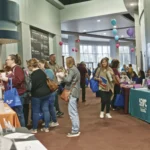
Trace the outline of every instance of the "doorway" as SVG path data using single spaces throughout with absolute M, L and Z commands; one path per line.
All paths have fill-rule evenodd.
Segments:
M 93 70 L 93 62 L 85 62 L 86 66 L 86 68 L 90 68 L 88 69 Z

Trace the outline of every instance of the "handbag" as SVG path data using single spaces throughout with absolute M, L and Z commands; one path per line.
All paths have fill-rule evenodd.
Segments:
M 21 106 L 22 104 L 20 98 L 16 89 L 17 88 L 12 88 L 12 81 L 11 77 L 8 81 L 8 87 L 9 89 L 8 90 L 4 92 L 4 103 L 6 103 L 11 107 Z
M 45 73 L 46 77 L 46 81 L 49 88 L 51 92 L 55 92 L 58 88 L 58 86 L 54 81 L 50 79 L 44 71 L 43 72 Z
M 69 102 L 69 97 L 72 90 L 75 86 L 77 82 L 77 80 L 73 85 L 71 89 L 70 90 L 66 89 L 64 89 L 60 97 L 61 99 L 67 102 Z

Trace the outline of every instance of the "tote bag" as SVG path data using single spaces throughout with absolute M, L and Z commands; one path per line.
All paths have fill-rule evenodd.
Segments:
M 4 103 L 6 103 L 11 107 L 21 106 L 22 104 L 20 98 L 16 89 L 17 88 L 12 88 L 12 81 L 11 77 L 8 81 L 8 90 L 4 92 Z
M 90 87 L 92 91 L 92 92 L 96 93 L 95 92 L 99 91 L 99 86 L 98 81 L 96 81 L 93 77 L 90 81 Z
M 124 97 L 122 93 L 118 94 L 117 94 L 114 105 L 118 107 L 124 107 Z

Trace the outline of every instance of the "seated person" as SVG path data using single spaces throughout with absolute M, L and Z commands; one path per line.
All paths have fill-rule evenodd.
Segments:
M 132 78 L 131 78 L 133 82 L 135 82 L 136 83 L 138 79 L 138 77 L 135 71 L 133 71 L 131 75 Z
M 142 84 L 143 79 L 145 79 L 145 75 L 144 71 L 140 70 L 138 74 L 138 78 L 136 82 L 138 84 Z
M 126 72 L 121 72 L 120 77 L 120 83 L 130 83 L 130 81 L 129 77 L 128 77 Z

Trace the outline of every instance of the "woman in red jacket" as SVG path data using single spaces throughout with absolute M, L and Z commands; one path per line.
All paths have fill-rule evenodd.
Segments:
M 9 67 L 11 67 L 11 72 L 8 76 L 4 77 L 1 77 L 1 80 L 5 81 L 3 82 L 8 82 L 8 79 L 11 78 L 12 78 L 12 83 L 13 87 L 17 89 L 19 95 L 22 103 L 22 106 L 19 106 L 13 107 L 14 111 L 17 113 L 21 126 L 24 127 L 25 125 L 25 121 L 24 117 L 23 108 L 24 98 L 26 93 L 25 82 L 25 78 L 24 73 L 21 67 L 20 68 L 21 62 L 21 60 L 17 53 L 16 55 L 12 54 L 13 55 L 9 55 L 6 60 L 6 65 Z M 5 90 L 7 90 L 6 88 Z

